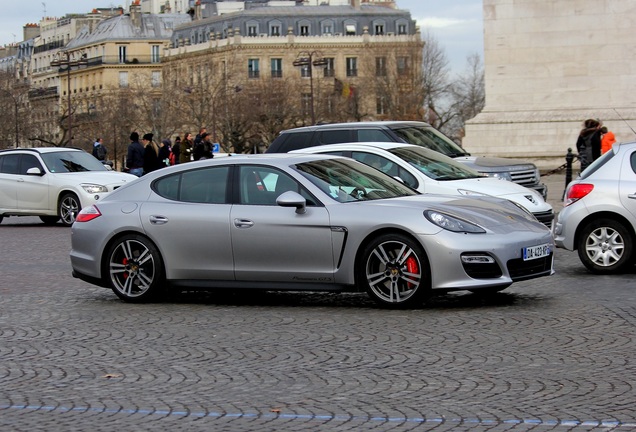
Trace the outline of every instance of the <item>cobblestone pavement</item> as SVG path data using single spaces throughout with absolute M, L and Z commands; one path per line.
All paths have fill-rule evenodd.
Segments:
M 556 276 L 518 283 L 489 299 L 464 293 L 435 297 L 422 309 L 398 311 L 379 309 L 364 295 L 274 293 L 210 294 L 187 293 L 160 303 L 137 305 L 123 303 L 109 290 L 93 287 L 70 276 L 70 230 L 61 226 L 47 227 L 34 218 L 8 218 L 0 226 L 0 430 L 7 431 L 357 431 L 361 430 L 594 431 L 636 431 L 635 299 L 634 273 L 612 276 L 588 275 L 575 253 L 556 250 Z

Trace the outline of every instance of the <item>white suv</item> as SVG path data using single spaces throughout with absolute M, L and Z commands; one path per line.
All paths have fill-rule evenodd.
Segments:
M 5 216 L 39 216 L 44 223 L 53 224 L 60 220 L 66 226 L 72 225 L 78 212 L 84 207 L 94 203 L 125 183 L 138 179 L 134 175 L 112 171 L 90 154 L 79 149 L 56 147 L 45 147 L 41 148 L 19 148 L 0 151 L 0 223 Z

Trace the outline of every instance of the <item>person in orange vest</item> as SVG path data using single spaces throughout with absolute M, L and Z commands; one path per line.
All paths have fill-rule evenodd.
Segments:
M 600 130 L 602 135 L 601 142 L 601 154 L 605 153 L 611 149 L 616 140 L 614 133 L 608 130 L 604 125 Z

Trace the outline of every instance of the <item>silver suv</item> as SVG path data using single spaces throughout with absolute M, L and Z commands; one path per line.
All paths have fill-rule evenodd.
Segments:
M 537 191 L 545 198 L 547 197 L 547 186 L 540 182 L 540 172 L 533 163 L 515 159 L 472 156 L 450 139 L 427 123 L 411 121 L 383 121 L 375 122 L 341 123 L 310 126 L 282 131 L 271 144 L 265 153 L 285 153 L 290 151 L 319 145 L 356 142 L 395 142 L 419 145 L 434 150 L 451 157 L 483 174 L 508 180 Z

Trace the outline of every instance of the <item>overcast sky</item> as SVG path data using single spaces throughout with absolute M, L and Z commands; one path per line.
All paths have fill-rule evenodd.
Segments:
M 480 54 L 483 62 L 483 39 L 482 0 L 397 0 L 397 4 L 400 9 L 407 9 L 418 23 L 423 34 L 428 32 L 434 36 L 445 51 L 454 73 L 459 73 L 464 70 L 467 57 L 474 53 Z M 28 23 L 37 23 L 45 16 L 61 17 L 68 13 L 88 13 L 94 8 L 104 8 L 127 4 L 126 0 L 49 0 L 43 2 L 39 0 L 20 0 L 10 7 L 5 7 L 0 15 L 0 46 L 23 40 L 23 26 Z

